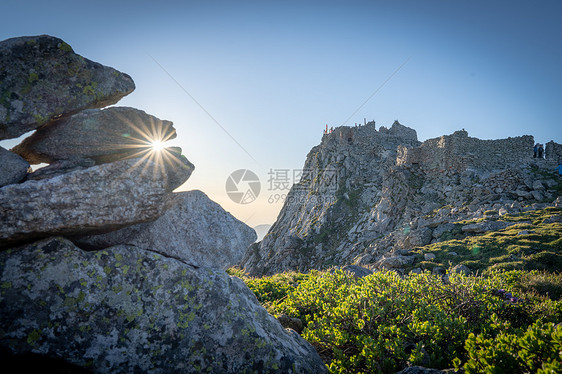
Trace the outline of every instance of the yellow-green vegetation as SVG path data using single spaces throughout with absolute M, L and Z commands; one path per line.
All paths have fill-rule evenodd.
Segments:
M 62 43 L 59 43 L 58 48 L 63 51 L 68 53 L 69 52 L 73 52 L 73 51 L 72 47 L 68 44 L 64 42 L 60 42 Z
M 27 339 L 27 343 L 32 346 L 36 346 L 35 345 L 41 338 L 41 333 L 34 329 L 28 336 Z
M 276 315 L 284 314 L 302 320 L 304 327 L 301 335 L 315 347 L 333 373 L 394 373 L 408 366 L 418 365 L 440 369 L 463 366 L 467 373 L 483 372 L 498 373 L 558 373 L 562 359 L 562 327 L 554 325 L 562 320 L 562 301 L 559 294 L 562 289 L 562 275 L 556 272 L 516 270 L 512 271 L 491 271 L 484 275 L 470 276 L 451 273 L 446 281 L 427 272 L 403 277 L 393 272 L 377 272 L 362 279 L 341 271 L 312 271 L 307 274 L 291 272 L 260 278 L 247 277 L 240 269 L 230 269 L 228 273 L 242 278 L 270 313 Z
M 49 117 L 47 116 L 43 116 L 39 114 L 33 114 L 33 117 L 36 123 L 40 125 L 42 125 L 46 123 L 48 121 Z
M 494 220 L 517 223 L 505 229 L 473 235 L 462 234 L 460 229 L 462 225 L 458 225 L 458 229 L 444 235 L 447 240 L 421 247 L 415 248 L 412 252 L 418 255 L 414 265 L 406 269 L 407 271 L 414 267 L 420 267 L 425 270 L 431 270 L 437 266 L 446 268 L 452 265 L 463 264 L 473 271 L 486 272 L 499 269 L 510 270 L 516 269 L 525 270 L 562 270 L 562 222 L 548 222 L 553 216 L 562 215 L 562 209 L 553 207 L 530 211 L 514 215 L 505 215 Z M 437 257 L 430 261 L 424 261 L 424 253 L 433 253 Z M 472 222 L 462 222 L 467 224 Z
M 562 354 L 560 350 L 562 346 L 562 328 L 556 327 L 550 323 L 545 324 L 539 321 L 530 326 L 525 330 L 519 330 L 513 333 L 509 322 L 501 322 L 496 318 L 492 323 L 487 331 L 478 335 L 470 334 L 464 346 L 469 354 L 469 358 L 464 366 L 466 374 L 491 373 L 562 373 Z M 459 366 L 461 362 L 458 359 L 455 363 Z
M 260 278 L 249 277 L 239 268 L 228 269 L 230 274 L 242 278 L 265 308 L 273 315 L 285 315 L 303 321 L 302 336 L 314 346 L 333 373 L 394 373 L 408 366 L 417 365 L 439 369 L 464 367 L 465 373 L 562 373 L 562 325 L 558 326 L 562 318 L 562 225 L 559 221 L 562 209 L 551 207 L 517 214 L 498 216 L 495 211 L 486 212 L 486 220 L 510 222 L 515 224 L 502 230 L 473 234 L 462 233 L 461 226 L 474 222 L 459 222 L 450 233 L 444 233 L 444 241 L 413 249 L 416 260 L 412 267 L 423 267 L 424 273 L 401 276 L 393 272 L 377 272 L 362 279 L 340 271 L 312 271 L 307 274 L 288 272 Z M 449 268 L 458 264 L 466 265 L 474 272 L 470 276 L 449 272 L 445 280 L 429 272 L 436 266 Z M 437 257 L 429 261 L 424 260 L 424 253 L 433 253 Z

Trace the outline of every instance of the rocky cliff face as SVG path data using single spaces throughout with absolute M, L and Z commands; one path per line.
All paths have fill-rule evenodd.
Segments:
M 270 274 L 286 270 L 305 270 L 353 263 L 373 267 L 392 263 L 382 261 L 395 255 L 396 251 L 430 243 L 452 229 L 452 223 L 483 216 L 484 212 L 491 209 L 505 213 L 520 210 L 523 205 L 541 202 L 552 202 L 559 194 L 553 188 L 558 184 L 552 171 L 556 164 L 553 156 L 546 160 L 533 159 L 533 137 L 529 136 L 496 140 L 482 140 L 469 137 L 465 130 L 419 143 L 415 131 L 396 123 L 389 129 L 382 127 L 377 131 L 373 122 L 361 127 L 341 127 L 323 137 L 321 144 L 313 148 L 307 157 L 304 168 L 305 174 L 299 183 L 293 186 L 276 222 L 262 241 L 250 247 L 241 263 L 252 275 Z M 552 142 L 549 149 L 556 155 L 556 144 Z
M 77 56 L 63 40 L 47 36 L 14 38 L 0 43 L 0 139 L 15 137 L 27 130 L 37 128 L 36 132 L 10 151 L 0 150 L 0 358 L 26 362 L 28 356 L 59 360 L 99 373 L 129 373 L 134 372 L 179 373 L 205 372 L 218 373 L 262 372 L 279 373 L 325 373 L 326 368 L 313 348 L 296 333 L 283 329 L 279 322 L 262 308 L 253 294 L 239 279 L 229 277 L 223 269 L 236 264 L 256 237 L 254 230 L 234 218 L 200 191 L 172 193 L 191 176 L 194 167 L 177 147 L 157 151 L 150 146 L 151 141 L 165 141 L 176 136 L 173 124 L 133 108 L 90 109 L 114 103 L 134 88 L 133 80 L 125 74 Z M 28 163 L 49 162 L 46 167 L 30 172 Z

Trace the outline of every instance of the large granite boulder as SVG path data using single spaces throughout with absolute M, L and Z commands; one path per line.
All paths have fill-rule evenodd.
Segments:
M 0 146 L 0 187 L 10 184 L 17 183 L 23 180 L 26 176 L 30 167 L 29 163 L 18 155 L 5 149 Z
M 166 162 L 158 162 L 148 159 L 130 159 L 99 165 L 46 179 L 5 186 L 0 189 L 0 247 L 19 241 L 56 234 L 86 234 L 98 231 L 116 229 L 127 225 L 154 220 L 165 210 L 164 204 L 166 195 L 186 181 L 195 167 L 182 156 L 174 157 Z
M 279 322 L 264 309 L 242 281 L 219 270 L 192 267 L 177 260 L 131 246 L 118 246 L 95 252 L 82 251 L 66 239 L 50 238 L 36 243 L 0 253 L 0 321 L 1 331 L 0 348 L 17 355 L 29 352 L 65 360 L 98 373 L 197 373 L 201 372 L 216 373 L 326 373 L 326 368 L 313 348 L 295 332 L 283 329 Z
M 74 239 L 75 244 L 86 249 L 99 249 L 122 244 L 132 245 L 136 247 L 157 251 L 167 256 L 179 259 L 192 265 L 226 269 L 239 263 L 248 246 L 256 240 L 257 236 L 254 230 L 228 213 L 219 205 L 211 200 L 202 192 L 198 190 L 171 194 L 167 197 L 165 205 L 169 207 L 157 220 L 127 227 L 113 232 Z
M 140 110 L 127 107 L 111 107 L 103 110 L 97 109 L 86 110 L 72 116 L 55 121 L 39 129 L 11 150 L 34 164 L 43 163 L 51 163 L 63 160 L 76 163 L 81 159 L 93 159 L 97 164 L 114 161 L 136 155 L 138 157 L 150 150 L 153 140 L 164 141 L 177 137 L 172 122 L 161 120 Z
M 61 39 L 46 35 L 11 38 L 0 42 L 0 139 L 15 138 L 52 120 L 90 108 L 101 108 L 115 103 L 134 90 L 135 86 L 131 77 L 114 69 L 86 59 L 75 53 L 70 46 Z

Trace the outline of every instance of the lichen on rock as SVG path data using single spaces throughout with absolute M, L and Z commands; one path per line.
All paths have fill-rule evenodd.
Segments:
M 66 239 L 51 238 L 0 253 L 0 320 L 2 327 L 1 348 L 19 354 L 31 352 L 52 357 L 62 357 L 69 362 L 102 373 L 148 372 L 157 373 L 238 373 L 242 372 L 275 373 L 326 373 L 326 368 L 313 348 L 296 333 L 286 330 L 260 305 L 253 294 L 240 279 L 230 277 L 222 271 L 205 268 L 194 268 L 174 259 L 130 246 L 118 246 L 95 252 L 82 251 Z
M 173 156 L 171 162 L 159 163 L 149 159 L 131 159 L 100 165 L 42 180 L 9 185 L 0 189 L 0 248 L 25 240 L 57 234 L 83 234 L 119 228 L 128 225 L 153 220 L 160 216 L 166 208 L 164 202 L 166 195 L 186 181 L 195 167 L 183 156 Z
M 0 139 L 16 138 L 24 133 L 42 126 L 52 120 L 67 116 L 88 108 L 101 108 L 115 103 L 135 89 L 135 85 L 131 77 L 114 69 L 89 60 L 75 53 L 69 45 L 60 39 L 45 35 L 12 38 L 0 42 Z

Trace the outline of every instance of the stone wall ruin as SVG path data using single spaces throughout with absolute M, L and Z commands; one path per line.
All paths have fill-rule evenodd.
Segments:
M 427 172 L 441 172 L 449 170 L 461 172 L 471 168 L 486 170 L 497 170 L 529 163 L 532 159 L 533 153 L 534 140 L 532 136 L 528 135 L 495 140 L 485 140 L 469 137 L 465 130 L 461 130 L 448 135 L 426 140 L 419 147 L 413 148 L 400 147 L 397 156 L 397 165 L 409 166 L 418 165 Z

